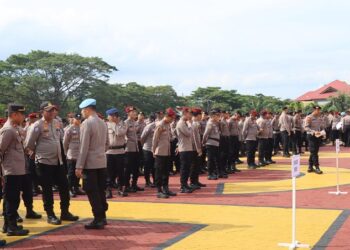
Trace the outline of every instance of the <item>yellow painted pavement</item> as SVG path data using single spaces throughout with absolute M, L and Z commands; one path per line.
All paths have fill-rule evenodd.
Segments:
M 284 191 L 288 191 L 292 189 L 291 179 L 285 179 L 283 180 L 265 181 L 247 182 L 225 183 L 224 185 L 223 194 L 241 194 L 258 193 L 273 192 Z M 336 185 L 336 168 L 332 167 L 323 167 L 320 169 L 325 173 L 321 175 L 317 175 L 314 173 L 307 173 L 307 166 L 301 166 L 301 171 L 304 175 L 300 176 L 297 180 L 297 190 L 303 190 L 319 188 L 331 187 Z M 350 184 L 350 169 L 339 168 L 340 184 Z M 281 165 L 277 164 L 275 165 L 270 165 L 266 167 L 258 169 L 251 171 L 257 171 L 258 176 L 260 169 L 267 169 L 273 171 L 282 171 L 280 170 L 290 171 L 292 166 L 286 165 Z
M 283 208 L 250 207 L 240 206 L 206 205 L 150 203 L 124 202 L 110 202 L 110 207 L 108 213 L 108 217 L 113 219 L 124 220 L 179 223 L 204 224 L 208 226 L 190 235 L 184 239 L 172 245 L 169 249 L 265 249 L 282 249 L 276 246 L 278 242 L 290 242 L 291 218 L 291 210 Z M 299 241 L 313 245 L 317 243 L 320 238 L 341 212 L 338 210 L 298 209 L 297 214 L 298 233 L 297 233 Z M 36 234 L 56 227 L 58 226 L 50 226 L 43 220 L 38 221 L 32 220 L 25 220 L 24 226 L 30 229 L 32 234 Z M 73 201 L 71 207 L 72 212 L 78 214 L 83 218 L 91 217 L 90 207 L 87 201 Z M 35 208 L 42 213 L 42 201 L 35 201 Z M 11 238 L 5 237 L 8 242 L 20 239 L 20 237 Z M 56 212 L 58 209 L 58 204 L 56 204 Z M 19 211 L 23 214 L 23 210 Z

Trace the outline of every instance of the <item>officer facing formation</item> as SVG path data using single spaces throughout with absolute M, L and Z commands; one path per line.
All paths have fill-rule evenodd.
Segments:
M 127 129 L 125 123 L 119 118 L 119 112 L 116 108 L 112 108 L 106 111 L 108 122 L 107 121 L 109 147 L 106 153 L 107 157 L 107 199 L 113 198 L 112 189 L 114 187 L 116 178 L 118 183 L 118 195 L 125 198 L 128 194 L 125 190 L 126 185 L 125 180 L 125 150 L 126 140 L 125 138 Z
M 82 124 L 81 128 L 80 147 L 79 154 L 76 165 L 76 174 L 78 178 L 83 178 L 83 187 L 88 197 L 92 210 L 94 218 L 91 222 L 85 225 L 85 229 L 103 229 L 107 223 L 106 216 L 106 212 L 108 209 L 105 192 L 107 172 L 106 168 L 107 166 L 105 153 L 108 148 L 108 135 L 106 123 L 98 117 L 96 111 L 96 100 L 92 99 L 87 99 L 79 105 L 82 115 L 85 120 Z

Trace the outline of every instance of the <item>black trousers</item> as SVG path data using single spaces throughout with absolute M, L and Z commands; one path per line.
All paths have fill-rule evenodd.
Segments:
M 238 136 L 230 136 L 231 153 L 229 161 L 231 165 L 235 163 L 239 158 L 240 143 L 239 140 Z
M 67 158 L 67 167 L 68 175 L 67 173 L 68 179 L 69 189 L 78 188 L 79 188 L 79 179 L 76 175 L 75 173 L 76 167 L 76 160 L 68 160 Z
M 18 214 L 17 211 L 19 207 L 20 201 L 20 192 L 22 188 L 22 185 L 23 175 L 6 175 L 8 176 L 4 176 L 4 196 L 5 216 L 5 220 L 10 223 L 15 223 Z
M 273 147 L 274 153 L 278 154 L 277 153 L 280 149 L 281 138 L 281 134 L 280 131 L 274 131 L 273 136 Z
M 218 173 L 219 159 L 219 148 L 218 146 L 206 145 L 207 156 L 208 160 L 207 163 L 208 173 L 209 175 L 213 175 Z
M 310 135 L 307 135 L 307 136 L 309 143 L 309 149 L 310 153 L 309 160 L 309 167 L 316 166 L 314 167 L 319 167 L 319 157 L 318 152 L 319 154 L 319 148 L 321 144 L 322 139 L 320 137 L 318 138 L 314 136 Z
M 283 154 L 285 155 L 289 155 L 290 138 L 290 136 L 289 136 L 287 131 L 282 131 L 281 134 L 283 146 Z
M 62 212 L 68 212 L 70 199 L 69 192 L 68 182 L 66 174 L 66 171 L 64 167 L 60 165 L 48 165 L 40 163 L 37 163 L 37 167 L 36 169 L 42 188 L 43 193 L 42 197 L 44 205 L 45 212 L 49 215 L 54 215 L 53 207 L 54 203 L 53 195 L 53 191 L 52 189 L 53 185 L 57 185 L 59 192 L 60 200 L 60 207 Z
M 246 141 L 247 158 L 247 162 L 248 166 L 255 164 L 255 155 L 257 148 L 257 141 L 249 140 Z
M 181 166 L 180 171 L 180 179 L 181 187 L 187 186 L 188 185 L 188 181 L 190 174 L 190 169 L 193 163 L 194 157 L 194 151 L 184 151 L 186 152 L 181 152 L 179 153 Z
M 161 191 L 162 187 L 168 187 L 169 183 L 169 168 L 170 156 L 155 156 L 155 182 L 156 186 L 158 189 L 158 191 Z
M 151 151 L 143 150 L 144 168 L 144 175 L 146 182 L 149 181 L 150 181 L 150 177 L 152 174 L 153 183 L 155 180 L 155 170 L 154 166 L 155 162 L 155 157 L 154 159 L 153 154 Z
M 302 135 L 301 131 L 294 131 L 292 141 L 292 146 L 293 154 L 299 154 L 301 153 L 302 143 Z
M 191 184 L 198 184 L 199 182 L 199 177 L 201 165 L 201 158 L 198 154 L 197 152 L 193 152 L 193 159 L 190 171 L 190 180 Z
M 28 212 L 33 210 L 33 197 L 32 182 L 31 175 L 29 174 L 24 174 L 26 175 L 21 175 L 21 185 L 20 190 L 22 193 L 22 199 L 26 208 L 26 209 Z M 6 211 L 6 200 L 4 200 L 3 205 L 3 211 Z
M 264 161 L 269 160 L 267 159 L 268 143 L 268 139 L 266 138 L 259 138 L 258 141 L 258 154 L 259 162 L 266 162 Z
M 95 219 L 100 220 L 106 218 L 106 212 L 108 209 L 108 205 L 105 192 L 107 172 L 106 168 L 99 169 L 83 169 L 83 188 L 87 195 L 91 206 L 93 215 Z
M 229 142 L 229 137 L 223 136 L 220 137 L 219 156 L 219 170 L 220 174 L 222 174 L 226 172 L 226 168 L 228 164 L 229 148 L 230 147 Z
M 268 138 L 267 141 L 267 151 L 265 155 L 266 159 L 267 160 L 272 161 L 272 157 L 274 146 L 273 148 L 274 144 L 274 139 L 272 138 Z
M 340 135 L 339 130 L 335 130 L 337 129 L 331 131 L 331 139 L 334 144 L 335 140 L 340 138 L 339 133 Z
M 176 154 L 176 150 L 178 141 L 178 139 L 173 139 L 175 140 L 171 141 L 170 147 L 171 153 L 171 157 L 169 163 L 169 172 L 173 172 L 174 171 L 173 168 L 175 164 L 175 166 L 176 172 L 180 172 L 181 165 L 180 160 L 179 154 Z
M 125 183 L 126 187 L 129 187 L 130 186 L 130 182 L 131 176 L 132 174 L 132 186 L 136 186 L 137 184 L 138 179 L 139 175 L 139 152 L 128 152 L 125 154 L 126 160 L 125 159 L 126 165 L 126 176 Z
M 35 160 L 34 159 L 30 159 L 27 155 L 26 158 L 27 162 L 28 161 L 29 170 L 32 182 L 32 187 L 33 185 L 32 189 L 37 189 L 39 185 L 39 179 L 37 175 L 36 168 Z
M 349 147 L 350 145 L 350 125 L 345 125 L 344 128 L 344 142 L 346 147 Z
M 118 186 L 121 189 L 124 185 L 125 187 L 125 154 L 106 154 L 107 156 L 107 187 L 112 189 L 115 183 L 115 179 L 117 178 Z

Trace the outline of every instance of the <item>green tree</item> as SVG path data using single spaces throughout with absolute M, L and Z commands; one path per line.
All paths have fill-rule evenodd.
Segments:
M 1 102 L 4 103 L 16 101 L 23 103 L 32 111 L 37 110 L 41 102 L 45 100 L 49 100 L 56 104 L 60 105 L 64 111 L 70 106 L 67 102 L 72 102 L 77 97 L 84 93 L 92 86 L 108 81 L 110 74 L 117 69 L 97 57 L 85 57 L 75 54 L 70 54 L 54 53 L 43 51 L 33 51 L 27 54 L 22 54 L 12 55 L 4 61 L 0 61 L 0 86 L 3 90 L 0 94 Z

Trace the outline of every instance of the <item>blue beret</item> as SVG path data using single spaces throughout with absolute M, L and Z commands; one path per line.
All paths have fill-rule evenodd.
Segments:
M 114 108 L 112 108 L 106 111 L 107 116 L 108 115 L 114 115 L 119 113 L 118 109 Z
M 79 106 L 80 109 L 83 109 L 89 106 L 96 106 L 96 100 L 94 99 L 87 99 L 82 102 L 81 103 Z

